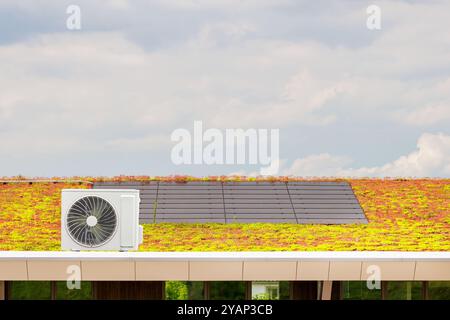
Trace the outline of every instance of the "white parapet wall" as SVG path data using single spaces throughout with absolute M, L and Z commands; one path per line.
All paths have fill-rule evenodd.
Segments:
M 0 281 L 29 280 L 67 280 L 70 276 L 78 273 L 82 281 L 99 281 L 103 280 L 120 281 L 146 280 L 151 281 L 179 280 L 204 281 L 233 280 L 238 281 L 267 280 L 309 280 L 338 281 L 350 280 L 363 281 L 370 277 L 385 281 L 450 281 L 450 252 L 45 252 L 23 251 L 2 251 L 0 255 Z

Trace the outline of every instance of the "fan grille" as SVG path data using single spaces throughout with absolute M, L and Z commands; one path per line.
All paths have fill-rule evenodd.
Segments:
M 92 247 L 97 247 L 107 242 L 114 234 L 117 224 L 117 216 L 111 204 L 102 198 L 94 196 L 87 196 L 75 202 L 70 209 L 67 216 L 67 230 L 72 239 L 83 246 Z M 94 226 L 91 222 L 88 224 L 88 217 L 95 217 L 95 219 L 90 218 L 90 221 L 96 221 Z

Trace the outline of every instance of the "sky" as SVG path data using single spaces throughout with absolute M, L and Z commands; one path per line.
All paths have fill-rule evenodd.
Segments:
M 199 176 L 237 174 L 257 174 L 259 166 L 247 164 L 239 165 L 174 164 L 171 157 L 173 131 L 180 128 L 193 130 L 194 121 L 202 121 L 204 128 L 279 129 L 280 166 L 278 174 L 301 176 L 450 177 L 450 1 L 394 1 L 188 0 L 101 0 L 65 1 L 1 0 L 0 5 L 0 176 L 22 175 L 43 177 L 62 176 L 162 175 L 185 174 Z M 369 30 L 366 25 L 368 5 L 376 4 L 381 9 L 381 30 Z M 69 30 L 66 25 L 69 5 L 78 5 L 81 11 L 81 30 Z

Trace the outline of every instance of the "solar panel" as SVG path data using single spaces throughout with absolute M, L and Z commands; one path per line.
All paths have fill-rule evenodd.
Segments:
M 140 210 L 140 223 L 159 223 L 163 222 L 172 223 L 255 223 L 259 222 L 280 223 L 323 224 L 368 223 L 364 213 L 350 185 L 346 182 L 316 182 L 312 181 L 283 183 L 257 182 L 190 182 L 182 183 L 154 181 L 150 182 L 100 182 L 94 183 L 94 188 L 111 188 L 115 189 L 128 188 L 140 190 L 141 199 Z
M 226 223 L 271 222 L 298 223 L 289 197 L 286 184 L 282 183 L 223 183 L 226 218 Z
M 367 220 L 361 207 L 349 183 L 345 182 L 311 182 L 291 182 L 286 184 L 292 201 L 295 213 L 299 223 L 339 224 L 346 223 L 367 223 Z
M 156 215 L 156 222 L 196 222 L 200 223 L 207 222 L 212 222 L 225 223 L 225 215 L 223 201 L 222 183 L 200 183 L 196 182 L 184 183 L 166 183 L 162 182 L 159 184 Z

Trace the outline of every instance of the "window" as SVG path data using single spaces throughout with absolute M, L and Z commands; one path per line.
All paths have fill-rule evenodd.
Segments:
M 255 300 L 278 300 L 279 298 L 279 287 L 278 282 L 272 281 L 255 281 L 253 282 L 252 283 L 252 299 Z
M 81 288 L 72 290 L 68 289 L 65 281 L 56 282 L 48 281 L 13 281 L 8 283 L 8 299 L 13 300 L 49 300 L 53 299 L 64 300 L 87 300 L 92 299 L 92 286 L 91 282 L 81 282 Z
M 387 284 L 387 299 L 392 300 L 418 300 L 423 299 L 422 286 L 422 282 L 402 281 L 388 281 Z
M 209 295 L 211 300 L 245 300 L 245 282 L 233 281 L 216 281 L 209 284 L 210 288 L 209 289 Z
M 385 298 L 391 300 L 419 300 L 427 298 L 435 300 L 446 300 L 450 299 L 450 282 L 440 281 L 432 281 L 428 282 L 418 281 L 384 281 L 385 291 Z M 365 282 L 351 281 L 343 281 L 343 299 L 381 299 L 381 290 L 369 290 L 367 287 Z
M 283 281 L 284 282 L 274 281 L 253 281 L 252 284 L 252 299 L 257 300 L 286 300 L 290 298 L 290 287 L 289 282 Z
M 182 300 L 186 299 L 195 300 L 203 300 L 207 297 L 212 300 L 218 300 L 222 299 L 233 300 L 241 300 L 245 299 L 245 283 L 238 281 L 214 281 L 210 282 L 194 281 L 166 281 L 166 300 Z
M 188 293 L 188 298 L 191 300 L 204 300 L 205 294 L 204 289 L 204 282 L 197 281 L 191 282 L 192 281 L 188 282 L 187 281 Z
M 165 286 L 165 296 L 166 300 L 184 300 L 188 299 L 189 295 L 188 297 L 189 292 L 188 283 L 184 281 L 166 281 Z
M 381 299 L 381 289 L 368 289 L 365 281 L 342 281 L 343 289 L 343 294 L 342 298 L 348 300 L 377 300 Z
M 8 282 L 8 300 L 50 300 L 52 296 L 51 293 L 51 281 L 14 281 L 12 282 Z
M 92 282 L 80 282 L 80 289 L 68 289 L 66 281 L 60 281 L 55 283 L 56 291 L 56 295 L 55 295 L 57 300 L 88 300 L 92 299 Z
M 450 281 L 433 281 L 428 283 L 428 298 L 434 300 L 450 300 Z
M 207 297 L 212 300 L 245 300 L 246 283 L 241 281 L 214 281 L 210 282 L 194 281 L 167 281 L 165 287 L 165 296 L 167 300 L 183 300 L 187 299 L 194 300 L 203 300 Z

